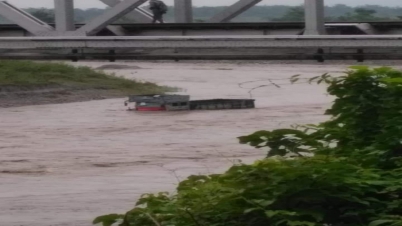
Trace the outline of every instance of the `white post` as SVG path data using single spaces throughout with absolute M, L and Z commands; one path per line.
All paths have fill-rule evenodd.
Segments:
M 74 10 L 74 0 L 54 0 L 55 8 L 55 14 L 56 30 L 59 32 L 75 31 Z
M 320 35 L 325 34 L 324 4 L 324 0 L 305 0 L 305 35 Z
M 175 22 L 178 23 L 192 23 L 193 21 L 193 15 L 192 0 L 175 0 L 174 2 L 175 18 Z

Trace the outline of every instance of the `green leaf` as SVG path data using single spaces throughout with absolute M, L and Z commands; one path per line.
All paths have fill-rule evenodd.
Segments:
M 255 211 L 262 210 L 259 208 L 249 208 L 251 209 L 246 209 L 244 212 L 244 214 L 247 214 Z
M 262 200 L 252 200 L 252 201 L 260 206 L 265 207 L 266 207 L 274 203 L 276 201 L 274 200 L 266 200 L 260 199 Z
M 269 211 L 265 211 L 266 216 L 268 216 L 270 218 L 280 215 L 278 216 L 294 216 L 298 214 L 296 212 L 284 211 L 279 211 L 267 210 Z
M 320 78 L 320 76 L 316 76 L 314 77 L 313 77 L 309 79 L 309 83 L 311 83 L 315 81 L 316 79 Z
M 383 82 L 385 83 L 394 84 L 402 84 L 402 78 L 386 78 L 379 80 Z
M 379 226 L 384 224 L 396 222 L 393 220 L 377 220 L 372 222 L 367 226 Z
M 124 215 L 116 214 L 112 214 L 108 215 L 100 216 L 94 219 L 93 224 L 97 224 L 102 223 L 102 226 L 111 226 L 116 223 L 120 220 L 124 219 Z
M 300 76 L 299 74 L 292 76 L 290 80 L 292 84 L 298 81 Z
M 288 221 L 288 225 L 291 226 L 315 226 L 316 224 L 317 223 L 302 221 Z
M 378 74 L 383 74 L 385 75 L 395 70 L 389 67 L 380 67 L 378 68 L 374 68 L 373 71 Z
M 295 78 L 290 80 L 292 84 L 297 83 L 295 82 L 299 81 L 299 78 Z

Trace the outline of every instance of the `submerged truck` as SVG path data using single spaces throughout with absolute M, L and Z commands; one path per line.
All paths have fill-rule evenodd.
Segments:
M 178 111 L 201 110 L 213 110 L 236 109 L 248 109 L 255 108 L 255 99 L 220 99 L 198 100 L 190 100 L 190 95 L 133 95 L 125 102 L 125 106 L 133 105 L 133 107 L 129 107 L 129 110 L 142 111 Z

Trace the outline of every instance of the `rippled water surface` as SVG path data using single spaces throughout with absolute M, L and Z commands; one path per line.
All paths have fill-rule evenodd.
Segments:
M 293 124 L 313 123 L 326 119 L 321 115 L 332 99 L 325 95 L 325 86 L 309 85 L 302 80 L 298 84 L 290 85 L 287 78 L 298 73 L 305 77 L 312 77 L 327 72 L 340 73 L 346 66 L 282 65 L 255 63 L 216 63 L 200 62 L 178 63 L 166 62 L 150 63 L 142 62 L 120 64 L 131 65 L 130 69 L 110 70 L 118 75 L 181 88 L 184 93 L 191 94 L 193 99 L 216 98 L 248 98 L 250 89 L 262 86 L 251 93 L 256 100 L 257 109 L 243 110 L 144 113 L 128 112 L 123 105 L 124 99 L 113 99 L 79 103 L 47 105 L 0 109 L 0 226 L 88 226 L 95 216 L 108 213 L 121 212 L 132 207 L 140 194 L 148 192 L 172 191 L 177 183 L 176 173 L 181 179 L 191 174 L 221 172 L 231 165 L 233 160 L 240 159 L 248 163 L 264 156 L 263 152 L 238 143 L 236 137 L 259 130 L 286 127 Z M 98 67 L 106 63 L 81 62 L 80 65 Z

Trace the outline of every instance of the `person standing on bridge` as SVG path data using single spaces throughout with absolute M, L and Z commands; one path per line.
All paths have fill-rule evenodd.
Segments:
M 163 15 L 167 13 L 168 9 L 167 5 L 162 1 L 160 0 L 150 0 L 150 10 L 152 11 L 153 15 L 153 22 L 151 23 L 156 23 L 158 20 L 160 23 L 164 23 L 163 16 Z

